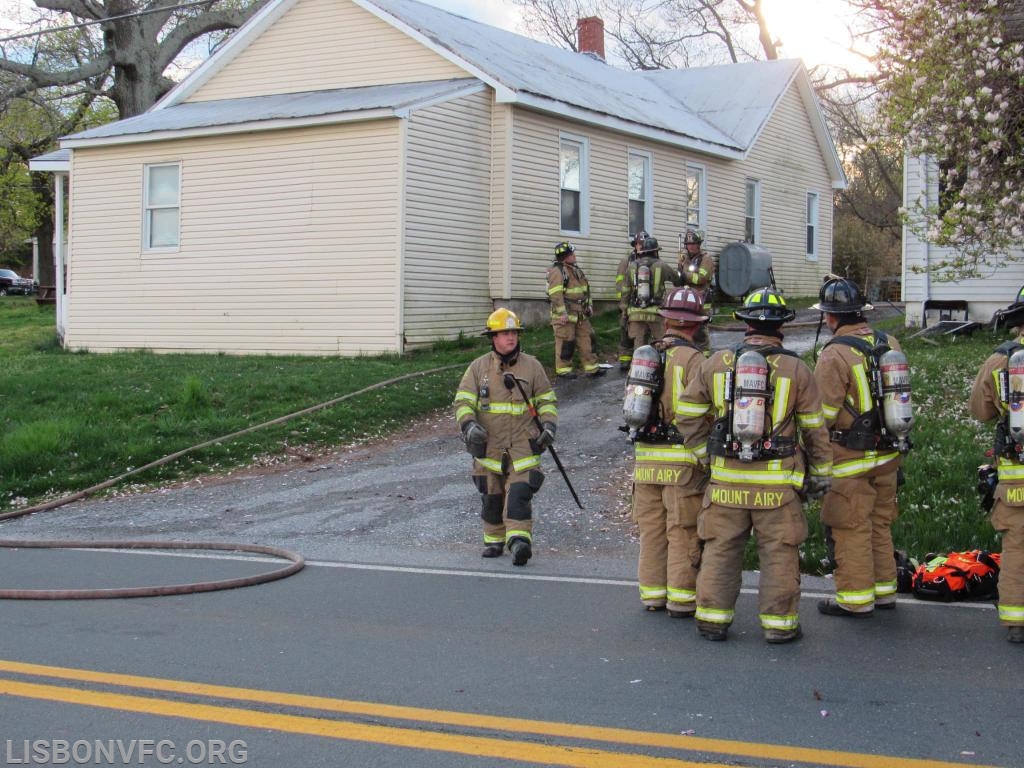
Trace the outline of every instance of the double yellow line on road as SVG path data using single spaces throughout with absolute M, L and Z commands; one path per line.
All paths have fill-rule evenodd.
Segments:
M 168 699 L 89 688 L 0 678 L 0 695 L 11 696 L 337 739 L 574 768 L 726 768 L 724 765 L 574 745 L 553 745 L 521 740 L 525 734 L 588 742 L 600 742 L 622 748 L 634 747 L 702 754 L 707 753 L 805 763 L 823 768 L 984 768 L 967 764 L 772 745 L 649 732 L 419 708 L 119 674 L 0 660 L 0 673 L 4 673 L 173 694 L 370 717 L 497 732 L 505 737 L 441 733 L 427 729 L 359 723 L 301 714 L 280 714 L 253 709 Z

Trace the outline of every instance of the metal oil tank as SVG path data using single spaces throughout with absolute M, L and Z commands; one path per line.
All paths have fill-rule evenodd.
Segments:
M 760 246 L 743 242 L 735 242 L 726 245 L 719 253 L 717 267 L 717 280 L 719 289 L 728 296 L 741 297 L 758 288 L 770 286 L 772 282 L 771 272 L 772 260 L 770 252 Z

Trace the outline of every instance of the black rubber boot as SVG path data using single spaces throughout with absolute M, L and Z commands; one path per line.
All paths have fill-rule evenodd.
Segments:
M 697 624 L 698 633 L 701 638 L 711 641 L 723 641 L 727 640 L 728 628 L 727 626 L 720 625 L 707 622 L 698 621 Z
M 518 566 L 524 566 L 532 556 L 532 549 L 530 543 L 523 539 L 515 539 L 510 545 L 510 550 L 513 557 L 513 565 Z
M 832 600 L 827 599 L 819 601 L 818 606 L 818 611 L 825 615 L 860 619 L 869 618 L 873 615 L 873 611 L 861 612 L 855 612 L 847 610 Z
M 503 554 L 504 547 L 504 543 L 490 543 L 485 545 L 483 550 L 481 556 L 485 558 L 494 558 L 499 557 Z

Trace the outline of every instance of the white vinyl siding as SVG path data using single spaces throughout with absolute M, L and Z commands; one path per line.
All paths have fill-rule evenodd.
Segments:
M 436 339 L 455 337 L 461 329 L 480 326 L 491 310 L 489 270 L 492 255 L 488 245 L 490 230 L 490 192 L 492 159 L 490 149 L 490 91 L 415 112 L 409 120 L 405 211 L 404 288 L 406 342 L 411 346 L 425 345 Z
M 495 299 L 544 302 L 543 272 L 551 262 L 551 247 L 562 238 L 559 215 L 559 138 L 567 133 L 588 138 L 591 185 L 589 234 L 572 237 L 580 265 L 589 277 L 597 299 L 614 299 L 614 276 L 618 262 L 627 251 L 628 219 L 623 202 L 628 196 L 628 155 L 631 150 L 650 152 L 652 164 L 652 232 L 662 244 L 662 259 L 675 263 L 677 235 L 685 231 L 689 212 L 685 185 L 688 167 L 704 169 L 705 246 L 715 257 L 726 244 L 743 240 L 744 182 L 755 175 L 762 178 L 762 243 L 772 254 L 776 277 L 789 296 L 816 296 L 822 276 L 831 269 L 831 207 L 823 205 L 819 225 L 821 253 L 813 269 L 808 269 L 804 235 L 806 190 L 820 189 L 825 196 L 831 188 L 827 168 L 813 138 L 811 127 L 797 95 L 785 95 L 781 116 L 772 119 L 761 134 L 766 147 L 756 146 L 747 161 L 729 161 L 688 152 L 656 142 L 641 144 L 632 137 L 519 108 L 514 111 L 514 152 L 511 175 L 511 286 L 508 295 L 496 294 Z M 808 146 L 791 147 L 793 137 Z
M 66 344 L 71 349 L 180 351 L 287 354 L 358 354 L 399 350 L 395 285 L 399 248 L 400 121 L 390 120 L 326 127 L 75 151 L 71 206 L 72 236 L 69 279 L 71 289 Z M 181 247 L 167 256 L 141 252 L 143 165 L 174 157 L 182 163 Z
M 1006 306 L 1015 300 L 1018 289 L 1024 284 L 1024 245 L 1013 252 L 1014 259 L 1006 260 L 997 268 L 990 269 L 984 277 L 955 281 L 938 280 L 928 272 L 928 267 L 953 255 L 950 249 L 931 245 L 921 239 L 908 227 L 903 228 L 902 298 L 906 303 L 906 319 L 908 325 L 921 326 L 923 317 L 923 302 L 929 298 L 939 300 L 967 300 L 970 319 L 980 322 L 988 322 L 995 310 Z M 922 198 L 935 206 L 938 202 L 937 165 L 925 157 L 907 155 L 904 164 L 904 202 L 910 205 Z M 935 322 L 934 310 L 930 320 Z
M 725 244 L 744 240 L 745 181 L 757 178 L 761 183 L 761 222 L 758 245 L 771 253 L 774 277 L 788 297 L 817 297 L 823 277 L 832 270 L 832 185 L 825 159 L 815 137 L 805 106 L 794 83 L 785 93 L 746 159 L 736 162 L 708 159 L 706 248 L 715 256 Z M 817 191 L 821 197 L 818 232 L 819 256 L 817 262 L 807 262 L 805 237 L 806 195 L 807 191 Z
M 466 72 L 353 3 L 334 0 L 303 0 L 288 11 L 187 100 L 198 101 L 408 82 L 416 82 L 468 77 Z
M 662 241 L 662 257 L 672 264 L 678 259 L 673 247 L 677 233 L 685 232 L 686 200 L 679 183 L 685 176 L 688 156 L 677 148 L 654 142 L 642 145 L 633 137 L 519 108 L 514 110 L 513 153 L 510 176 L 511 239 L 509 293 L 495 294 L 495 300 L 512 299 L 516 310 L 526 309 L 523 302 L 537 301 L 545 314 L 534 321 L 547 321 L 545 271 L 551 264 L 554 244 L 566 238 L 560 227 L 559 171 L 560 139 L 564 134 L 585 137 L 588 143 L 590 189 L 588 233 L 569 237 L 576 247 L 578 262 L 588 277 L 595 299 L 611 301 L 615 298 L 615 273 L 619 260 L 628 252 L 628 158 L 631 151 L 651 155 L 651 231 Z
M 515 109 L 513 115 L 513 154 L 510 167 L 509 192 L 511 226 L 509 295 L 496 295 L 495 299 L 538 300 L 547 321 L 545 270 L 552 264 L 554 244 L 568 238 L 576 245 L 578 262 L 590 281 L 596 298 L 614 299 L 614 276 L 619 259 L 627 251 L 628 222 L 625 201 L 627 197 L 627 156 L 630 144 L 625 136 L 522 109 Z M 586 235 L 565 236 L 560 223 L 560 144 L 563 135 L 585 136 L 589 144 L 589 173 L 591 192 L 588 206 L 590 227 Z
M 509 297 L 511 292 L 511 188 L 514 122 L 512 104 L 491 104 L 491 178 L 490 201 L 491 210 L 489 243 L 490 265 L 489 289 L 491 297 Z

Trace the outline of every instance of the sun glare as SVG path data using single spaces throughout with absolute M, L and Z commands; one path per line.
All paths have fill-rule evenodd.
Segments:
M 763 0 L 764 11 L 773 36 L 782 41 L 781 56 L 785 58 L 801 58 L 808 68 L 816 66 L 839 67 L 862 73 L 871 69 L 871 65 L 863 57 L 850 52 L 851 36 L 849 28 L 853 21 L 853 10 L 841 0 Z M 857 50 L 865 50 L 863 42 L 858 42 Z

